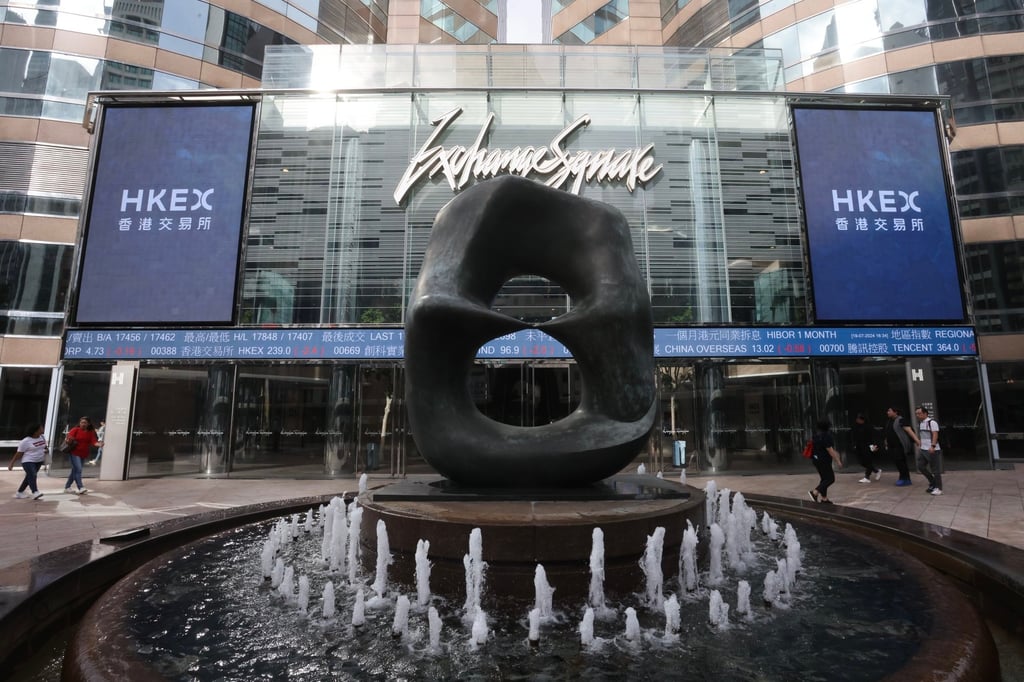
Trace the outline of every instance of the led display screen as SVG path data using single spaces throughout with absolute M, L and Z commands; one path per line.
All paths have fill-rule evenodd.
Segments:
M 884 322 L 889 321 L 963 321 L 965 316 L 948 193 L 936 116 L 933 110 L 793 107 L 814 302 L 818 321 Z
M 106 107 L 86 228 L 76 318 L 80 324 L 227 323 L 232 321 L 254 109 L 253 105 Z

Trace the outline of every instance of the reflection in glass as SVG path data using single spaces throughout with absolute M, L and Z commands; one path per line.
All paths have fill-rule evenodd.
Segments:
M 53 369 L 49 368 L 4 366 L 0 372 L 0 440 L 19 440 L 31 434 L 26 433 L 27 426 L 32 423 L 45 424 L 51 377 Z
M 200 431 L 214 431 L 203 412 L 208 394 L 209 371 L 203 367 L 142 365 L 138 373 L 132 429 L 128 474 L 130 478 L 205 473 L 203 455 L 210 454 L 205 446 L 212 444 L 206 436 L 201 436 Z
M 20 333 L 52 335 L 59 334 L 63 326 L 63 316 L 68 292 L 73 247 L 67 245 L 32 243 L 16 241 L 0 241 L 0 329 L 5 333 Z

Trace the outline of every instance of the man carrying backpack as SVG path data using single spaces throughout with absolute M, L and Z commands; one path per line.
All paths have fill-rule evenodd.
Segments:
M 916 460 L 918 471 L 925 476 L 929 483 L 928 493 L 937 496 L 942 494 L 941 463 L 941 452 L 939 444 L 939 427 L 936 421 L 929 416 L 929 412 L 924 406 L 920 406 L 914 411 L 918 421 L 919 439 Z

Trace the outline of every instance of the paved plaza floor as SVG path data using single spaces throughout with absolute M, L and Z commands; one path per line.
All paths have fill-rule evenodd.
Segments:
M 14 471 L 0 470 L 0 516 L 3 520 L 4 541 L 0 547 L 0 569 L 72 544 L 164 520 L 224 508 L 293 498 L 355 491 L 356 479 L 311 480 L 168 477 L 125 481 L 85 480 L 91 492 L 81 496 L 63 493 L 64 478 L 40 477 L 40 489 L 46 494 L 38 500 L 13 498 L 24 473 L 17 466 Z M 926 495 L 924 479 L 915 473 L 912 486 L 897 488 L 895 472 L 885 472 L 879 482 L 858 484 L 859 474 L 841 473 L 829 494 L 834 503 L 936 524 L 1024 549 L 1024 465 L 1004 469 L 977 471 L 953 471 L 945 473 L 943 496 Z M 803 499 L 818 480 L 813 472 L 805 474 L 733 475 L 729 474 L 688 476 L 687 483 L 701 489 L 712 479 L 719 489 Z M 393 479 L 385 475 L 370 476 L 369 485 L 375 487 Z M 666 478 L 678 479 L 679 471 L 665 473 Z

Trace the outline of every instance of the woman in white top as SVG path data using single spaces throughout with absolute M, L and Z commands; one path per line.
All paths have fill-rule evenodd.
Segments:
M 27 430 L 30 435 L 21 440 L 14 455 L 9 464 L 8 469 L 13 470 L 14 461 L 20 456 L 22 460 L 22 466 L 25 471 L 25 476 L 15 495 L 16 498 L 26 498 L 39 499 L 44 495 L 37 487 L 37 478 L 38 472 L 45 462 L 48 447 L 45 439 L 42 435 L 43 431 L 43 425 L 34 423 L 29 426 Z M 31 494 L 25 493 L 26 488 L 30 490 Z

